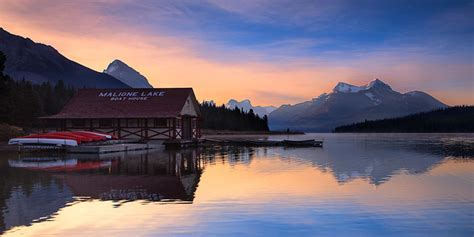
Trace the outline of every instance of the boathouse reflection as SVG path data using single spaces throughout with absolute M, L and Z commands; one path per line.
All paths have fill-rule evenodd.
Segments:
M 184 150 L 178 152 L 170 151 L 149 153 L 147 152 L 140 152 L 136 154 L 130 154 L 125 158 L 114 159 L 110 166 L 106 169 L 90 170 L 82 172 L 67 172 L 54 174 L 53 176 L 63 181 L 67 186 L 71 188 L 75 196 L 104 200 L 125 200 L 130 201 L 137 200 L 160 201 L 183 201 L 192 202 L 194 198 L 194 193 L 198 184 L 201 173 L 201 167 L 199 161 L 199 155 L 197 150 Z
M 163 151 L 149 152 L 145 151 L 97 155 L 82 155 L 72 154 L 61 157 L 37 157 L 26 155 L 1 161 L 0 170 L 4 176 L 0 183 L 4 191 L 0 193 L 0 233 L 15 226 L 28 225 L 32 223 L 47 220 L 62 208 L 77 201 L 95 199 L 95 200 L 132 201 L 138 200 L 155 202 L 164 201 L 168 203 L 192 203 L 194 196 L 202 171 L 200 160 L 200 154 L 198 150 L 183 150 L 179 151 Z

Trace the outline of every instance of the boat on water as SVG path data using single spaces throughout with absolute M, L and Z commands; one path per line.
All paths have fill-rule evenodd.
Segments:
M 283 140 L 282 142 L 284 146 L 293 147 L 311 147 L 309 146 L 318 147 L 322 147 L 323 143 L 322 141 L 317 141 L 313 139 L 309 139 L 311 140 Z
M 316 140 L 312 139 L 308 140 L 244 140 L 240 139 L 230 140 L 205 139 L 205 140 L 195 141 L 195 146 L 213 146 L 217 145 L 224 146 L 237 146 L 260 147 L 274 147 L 278 146 L 291 147 L 323 147 L 323 140 Z M 164 144 L 166 145 L 164 146 L 171 147 L 171 145 L 179 146 L 179 142 L 171 141 Z

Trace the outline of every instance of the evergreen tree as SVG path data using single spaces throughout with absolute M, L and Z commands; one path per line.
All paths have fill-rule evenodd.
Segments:
M 8 123 L 9 121 L 8 117 L 10 105 L 9 102 L 10 91 L 8 87 L 8 78 L 3 73 L 5 66 L 6 60 L 6 56 L 0 50 L 0 123 Z
M 54 87 L 48 82 L 38 85 L 37 85 L 25 80 L 16 81 L 4 74 L 6 58 L 4 54 L 0 51 L 0 123 L 5 123 L 25 127 L 32 127 L 40 125 L 38 124 L 37 117 L 51 115 L 58 113 L 69 99 L 73 96 L 75 92 L 74 88 L 68 88 L 65 86 L 63 81 L 58 81 Z
M 408 132 L 413 133 L 418 132 L 422 133 L 437 132 L 474 132 L 474 106 L 455 106 L 447 108 L 435 110 L 429 112 L 419 113 L 398 118 L 386 119 L 370 121 L 365 120 L 364 122 L 342 126 L 335 128 L 334 132 Z
M 245 112 L 241 109 L 237 108 L 231 109 L 227 108 L 223 105 L 217 107 L 213 104 L 204 102 L 201 105 L 201 112 L 204 119 L 203 128 L 208 129 L 222 130 L 245 131 L 268 131 L 268 119 L 265 115 L 263 119 L 254 114 L 253 110 L 248 111 L 250 112 Z
M 6 58 L 4 54 L 0 51 L 0 122 L 6 123 L 23 127 L 33 127 L 39 125 L 37 118 L 41 116 L 53 115 L 58 113 L 75 93 L 75 89 L 71 87 L 67 87 L 61 79 L 53 86 L 49 81 L 38 85 L 24 80 L 16 81 L 3 74 L 5 66 Z M 222 105 L 218 107 L 214 104 L 208 103 L 204 103 L 200 105 L 203 118 L 203 128 L 210 129 L 226 130 L 245 131 L 268 131 L 268 118 L 265 116 L 261 118 L 255 114 L 253 110 L 246 112 L 237 108 L 229 109 Z

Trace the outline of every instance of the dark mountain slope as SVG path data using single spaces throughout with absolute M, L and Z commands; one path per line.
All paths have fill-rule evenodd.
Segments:
M 50 46 L 34 42 L 30 39 L 11 34 L 0 27 L 0 50 L 6 55 L 7 59 L 5 73 L 16 80 L 26 80 L 38 84 L 49 81 L 54 84 L 61 80 L 67 85 L 79 88 L 85 87 L 106 88 L 125 88 L 129 86 L 115 78 L 104 73 L 100 73 L 68 59 L 59 53 L 57 50 Z

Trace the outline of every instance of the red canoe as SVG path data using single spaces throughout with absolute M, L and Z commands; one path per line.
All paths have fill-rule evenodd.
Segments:
M 20 137 L 23 138 L 38 138 L 59 139 L 66 139 L 75 140 L 78 144 L 86 142 L 91 142 L 108 140 L 113 138 L 111 135 L 92 132 L 82 131 L 76 131 L 74 132 L 55 132 L 39 134 L 33 134 L 26 136 Z
M 104 135 L 100 135 L 87 132 L 83 131 L 77 131 L 72 133 L 86 137 L 88 137 L 94 140 L 95 141 L 103 141 L 109 139 Z
M 92 140 L 93 139 L 77 136 L 76 136 L 72 134 L 67 135 L 65 134 L 51 134 L 47 133 L 49 134 L 34 134 L 26 136 L 20 137 L 23 138 L 39 138 L 58 139 L 65 139 L 74 140 L 79 144 L 85 142 L 91 142 Z
M 54 133 L 49 133 L 47 134 L 62 135 L 71 136 L 79 138 L 86 140 L 88 141 L 86 142 L 97 141 L 101 141 L 105 140 L 104 138 L 96 135 L 86 134 L 88 133 L 76 132 L 52 132 Z

